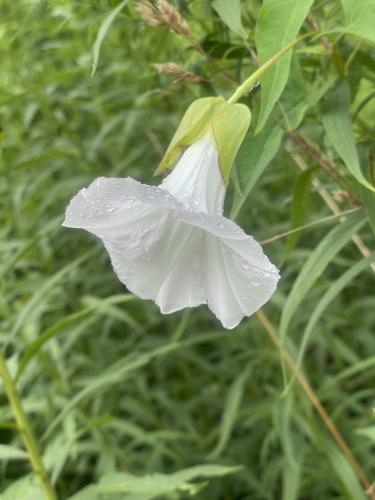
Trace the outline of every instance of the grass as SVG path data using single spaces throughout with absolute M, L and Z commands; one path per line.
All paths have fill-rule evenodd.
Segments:
M 98 176 L 130 176 L 148 183 L 157 183 L 151 176 L 187 105 L 199 96 L 233 93 L 232 84 L 190 44 L 163 28 L 149 28 L 130 3 L 117 16 L 102 43 L 96 74 L 92 79 L 92 49 L 101 23 L 119 1 L 3 1 L 0 6 L 1 75 L 0 80 L 1 151 L 0 178 L 1 255 L 0 340 L 51 481 L 62 500 L 115 471 L 142 476 L 153 473 L 172 474 L 196 465 L 242 466 L 227 475 L 216 475 L 194 493 L 200 499 L 297 499 L 366 498 L 360 480 L 296 380 L 285 394 L 280 355 L 257 316 L 244 320 L 234 331 L 224 331 L 205 306 L 164 317 L 153 303 L 129 295 L 113 273 L 106 252 L 98 240 L 84 232 L 61 227 L 65 208 L 74 193 Z M 367 265 L 330 302 L 311 333 L 301 370 L 341 434 L 371 483 L 375 475 L 373 453 L 375 346 L 374 272 Z M 293 204 L 292 186 L 301 175 L 299 166 L 307 165 L 321 184 L 309 186 L 309 205 L 301 224 L 316 221 L 331 214 L 319 191 L 324 186 L 332 200 L 339 188 L 321 165 L 284 135 L 282 146 L 249 195 L 236 220 L 259 241 L 269 239 L 292 228 L 293 212 L 302 206 Z M 205 50 L 212 50 L 218 66 L 240 82 L 255 68 L 241 40 L 231 34 L 204 1 L 179 5 Z M 296 359 L 304 330 L 322 296 L 363 257 L 349 235 L 345 244 L 313 284 L 288 325 L 286 345 Z M 340 222 L 331 220 L 307 228 L 288 250 L 278 291 L 263 310 L 276 330 L 296 278 L 319 242 Z M 361 190 L 327 141 L 322 126 L 320 105 L 311 105 L 298 132 L 318 145 L 322 153 L 333 160 L 351 195 L 361 198 Z M 355 50 L 348 77 L 353 93 L 361 80 L 373 81 L 374 63 L 369 46 L 344 36 L 335 47 L 345 61 Z M 306 90 L 315 79 L 328 80 L 335 66 L 318 40 L 311 42 L 312 56 L 302 47 L 297 58 Z M 0 492 L 5 492 L 32 471 L 28 460 L 0 457 Z M 4 391 L 0 386 L 0 443 L 24 448 Z M 353 122 L 361 158 L 365 162 L 375 125 L 369 113 L 370 100 Z M 199 86 L 186 82 L 174 86 L 172 76 L 158 73 L 150 64 L 173 61 L 206 78 Z M 342 16 L 338 2 L 316 2 L 313 12 L 323 26 Z M 282 262 L 289 241 L 285 236 L 264 247 L 272 262 Z M 363 244 L 372 249 L 374 236 L 362 207 L 356 215 L 364 221 L 358 232 Z M 260 2 L 243 6 L 243 21 L 252 33 Z M 237 161 L 238 180 L 229 187 L 226 214 L 238 193 L 234 186 L 243 183 L 245 164 Z M 260 97 L 256 89 L 246 101 L 257 112 Z M 368 97 L 368 87 L 363 84 L 365 95 L 352 94 L 358 102 Z M 186 498 L 181 490 L 164 498 Z M 344 200 L 338 210 L 353 208 Z

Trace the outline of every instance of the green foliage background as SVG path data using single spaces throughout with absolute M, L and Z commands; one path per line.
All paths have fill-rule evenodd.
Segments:
M 331 215 L 332 202 L 339 212 L 358 209 L 343 222 L 336 218 L 267 244 L 264 248 L 272 262 L 281 266 L 282 280 L 265 312 L 282 336 L 283 342 L 296 359 L 306 343 L 301 368 L 371 482 L 375 476 L 374 459 L 375 302 L 374 271 L 364 258 L 374 246 L 375 213 L 373 149 L 375 101 L 374 6 L 372 0 L 263 1 L 259 1 L 191 0 L 175 3 L 207 57 L 187 40 L 164 28 L 149 27 L 130 0 L 117 14 L 103 36 L 95 75 L 91 77 L 94 44 L 100 28 L 120 2 L 107 0 L 68 1 L 4 0 L 0 3 L 1 247 L 0 340 L 59 498 L 108 499 L 186 498 L 190 494 L 202 499 L 296 499 L 367 498 L 358 477 L 320 419 L 296 380 L 285 394 L 280 355 L 256 316 L 243 321 L 234 331 L 224 331 L 205 306 L 163 317 L 155 305 L 129 295 L 115 277 L 101 242 L 84 232 L 61 228 L 65 208 L 72 196 L 98 176 L 130 176 L 148 183 L 158 182 L 152 175 L 187 106 L 199 96 L 230 94 L 256 67 L 256 52 L 262 63 L 297 35 L 319 30 L 326 35 L 306 38 L 241 101 L 251 107 L 254 123 L 236 159 L 225 212 L 234 216 L 245 230 L 260 241 Z M 44 498 L 33 475 L 3 389 L 0 385 L 0 489 L 2 500 Z M 203 78 L 198 85 L 157 71 L 151 64 L 173 62 Z

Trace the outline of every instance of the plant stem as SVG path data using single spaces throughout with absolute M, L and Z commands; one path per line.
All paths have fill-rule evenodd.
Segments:
M 265 245 L 282 238 L 300 231 L 314 226 L 323 223 L 334 220 L 357 211 L 361 210 L 361 207 L 356 207 L 348 210 L 319 219 L 306 224 L 284 232 L 274 236 L 268 239 L 260 241 L 260 245 Z
M 284 47 L 272 57 L 267 61 L 239 86 L 232 96 L 228 99 L 227 103 L 231 104 L 235 103 L 255 85 L 259 79 L 260 76 L 276 63 L 292 48 L 303 39 L 312 34 L 306 34 L 296 39 L 292 42 Z
M 257 312 L 257 316 L 260 322 L 267 332 L 271 339 L 282 355 L 304 391 L 306 395 L 311 402 L 322 419 L 325 425 L 347 458 L 366 490 L 366 494 L 373 500 L 375 500 L 375 492 L 364 471 L 352 453 L 348 445 L 325 410 L 308 381 L 298 368 L 295 361 L 290 354 L 285 348 L 281 348 L 280 340 L 277 332 L 267 318 L 262 309 Z
M 21 401 L 8 368 L 3 352 L 0 349 L 0 375 L 3 381 L 4 387 L 17 423 L 18 430 L 21 432 L 29 457 L 34 473 L 39 477 L 42 488 L 45 494 L 45 498 L 49 500 L 57 500 L 56 494 L 50 482 L 39 452 L 37 443 L 29 422 L 23 409 Z

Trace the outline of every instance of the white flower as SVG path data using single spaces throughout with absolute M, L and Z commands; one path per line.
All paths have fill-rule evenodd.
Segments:
M 251 315 L 267 302 L 276 289 L 279 273 L 264 254 L 261 247 L 252 237 L 245 234 L 240 227 L 222 215 L 226 188 L 219 169 L 218 151 L 212 136 L 206 135 L 188 147 L 175 167 L 159 187 L 147 186 L 131 178 L 98 178 L 86 189 L 82 189 L 72 200 L 66 211 L 65 226 L 85 229 L 101 238 L 110 256 L 113 267 L 118 277 L 130 291 L 142 298 L 154 300 L 162 312 L 166 314 L 188 307 L 193 307 L 206 303 L 226 328 L 234 328 L 244 316 Z

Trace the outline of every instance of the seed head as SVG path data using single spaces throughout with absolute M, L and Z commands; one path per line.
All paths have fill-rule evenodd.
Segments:
M 158 0 L 157 5 L 159 11 L 162 18 L 171 31 L 183 36 L 189 35 L 189 27 L 187 22 L 183 18 L 180 14 L 175 7 L 166 0 Z
M 149 0 L 144 0 L 137 4 L 137 10 L 148 24 L 155 27 L 158 26 L 166 26 L 173 32 L 182 36 L 189 36 L 189 28 L 188 24 L 173 5 L 166 0 L 157 0 L 156 4 L 151 3 Z
M 161 26 L 164 24 L 162 20 L 158 11 L 151 2 L 145 0 L 145 1 L 138 3 L 136 7 L 137 10 L 148 24 L 152 26 Z
M 205 80 L 192 72 L 186 70 L 177 64 L 172 62 L 168 62 L 170 63 L 156 64 L 152 65 L 157 69 L 159 73 L 165 73 L 173 75 L 175 79 L 173 83 L 178 83 L 183 80 L 188 81 L 194 84 L 198 84 Z

